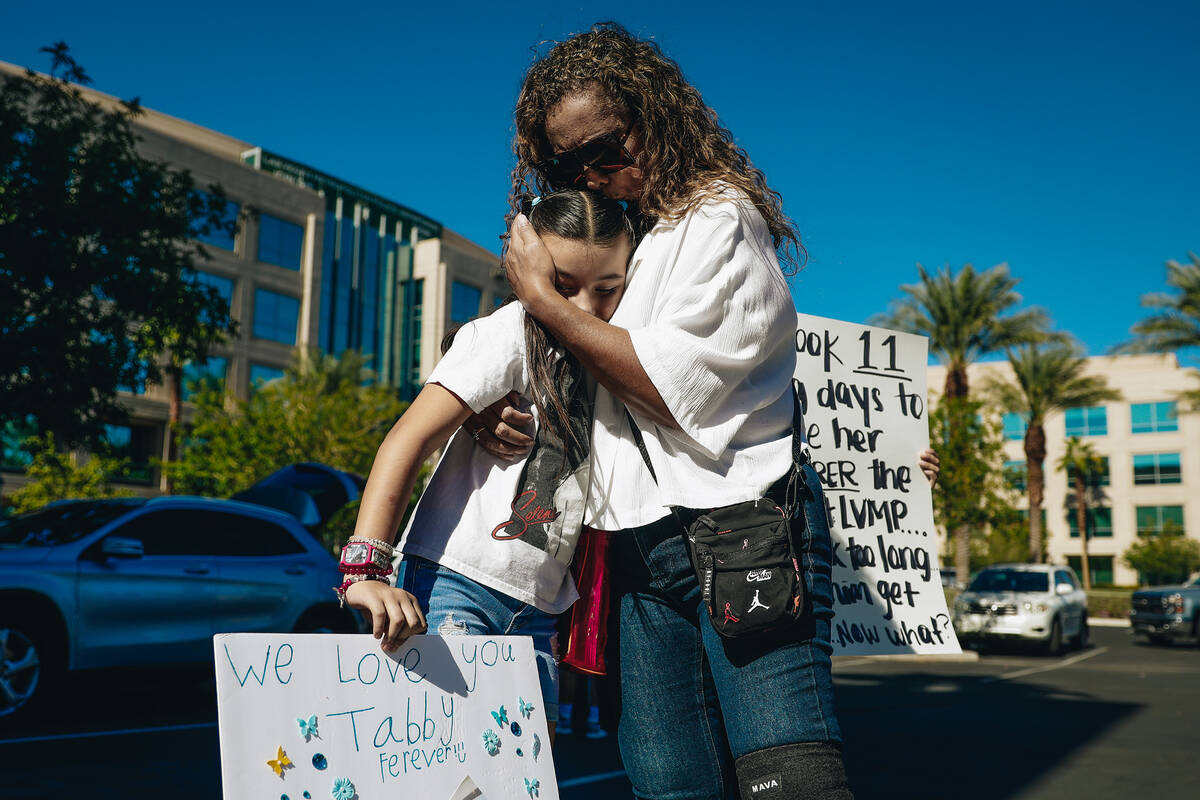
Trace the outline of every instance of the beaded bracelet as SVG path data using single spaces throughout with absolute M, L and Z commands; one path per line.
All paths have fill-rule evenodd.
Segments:
M 395 549 L 393 544 L 376 538 L 357 536 L 351 536 L 348 541 L 351 542 L 361 542 L 373 545 L 389 552 L 394 553 Z
M 344 582 L 338 587 L 332 587 L 339 600 L 339 607 L 345 608 L 346 598 L 346 592 L 352 584 L 368 580 L 373 580 L 382 582 L 389 586 L 391 585 L 390 580 L 386 577 L 374 574 L 356 574 L 348 576 Z
M 371 564 L 365 564 L 361 565 L 339 565 L 339 571 L 344 574 L 351 575 L 386 576 L 392 574 L 394 568 L 390 565 L 385 568 L 380 568 Z

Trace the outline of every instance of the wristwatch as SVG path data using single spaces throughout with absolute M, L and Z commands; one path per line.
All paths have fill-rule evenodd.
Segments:
M 368 570 L 390 571 L 392 552 L 374 544 L 361 541 L 350 541 L 342 549 L 339 567 L 343 572 L 356 572 Z

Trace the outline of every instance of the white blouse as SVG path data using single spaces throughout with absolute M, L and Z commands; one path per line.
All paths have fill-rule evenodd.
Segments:
M 623 300 L 610 322 L 629 330 L 636 356 L 682 430 L 672 432 L 634 414 L 659 482 L 656 486 L 630 433 L 624 405 L 601 386 L 597 391 L 593 443 L 593 472 L 586 524 L 607 531 L 644 525 L 669 514 L 668 505 L 709 508 L 757 498 L 791 465 L 792 379 L 796 365 L 795 336 L 796 312 L 764 218 L 743 194 L 730 188 L 675 221 L 660 221 L 643 239 L 632 257 Z

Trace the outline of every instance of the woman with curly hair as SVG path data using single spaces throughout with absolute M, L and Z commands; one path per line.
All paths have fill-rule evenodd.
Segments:
M 511 199 L 514 215 L 505 261 L 508 277 L 522 305 L 597 378 L 589 526 L 616 532 L 612 538 L 613 607 L 618 619 L 622 703 L 618 742 L 635 792 L 640 798 L 726 798 L 739 789 L 742 798 L 850 798 L 842 763 L 830 668 L 831 548 L 819 481 L 809 465 L 797 477 L 807 488 L 793 512 L 806 593 L 804 622 L 767 638 L 724 640 L 709 622 L 675 511 L 683 514 L 769 496 L 786 508 L 782 490 L 791 474 L 795 309 L 779 262 L 798 267 L 805 253 L 778 197 L 677 66 L 654 45 L 609 22 L 557 44 L 528 70 L 516 105 L 516 157 Z M 521 197 L 567 186 L 590 189 L 626 203 L 639 215 L 645 234 L 630 263 L 624 302 L 608 322 L 580 312 L 568 301 L 545 247 L 516 207 Z

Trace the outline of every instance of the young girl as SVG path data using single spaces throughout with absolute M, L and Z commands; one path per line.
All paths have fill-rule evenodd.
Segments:
M 385 560 L 423 461 L 450 440 L 415 510 L 398 549 L 405 555 L 395 589 L 380 574 L 352 568 L 343 590 L 346 602 L 370 615 L 374 634 L 389 651 L 410 635 L 425 632 L 428 619 L 440 634 L 529 635 L 534 638 L 545 711 L 552 730 L 557 717 L 557 671 L 554 639 L 556 616 L 578 598 L 568 570 L 582 525 L 588 478 L 592 391 L 577 360 L 553 348 L 544 330 L 515 302 L 463 326 L 419 394 L 379 447 L 364 493 L 353 538 L 342 556 L 345 566 L 349 549 L 377 545 Z M 634 236 L 630 223 L 619 203 L 589 192 L 567 190 L 545 196 L 528 214 L 555 261 L 557 291 L 575 307 L 602 320 L 609 320 L 621 299 Z M 467 418 L 513 391 L 532 398 L 539 431 L 532 451 L 519 461 L 503 461 L 474 446 L 471 436 L 458 429 Z

